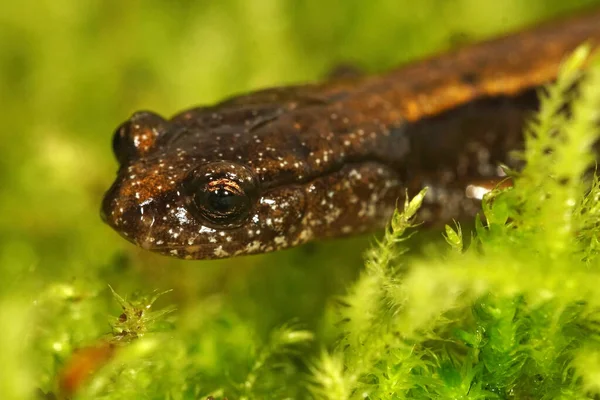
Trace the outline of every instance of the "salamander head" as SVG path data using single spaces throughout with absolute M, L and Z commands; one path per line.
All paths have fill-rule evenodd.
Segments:
M 169 138 L 176 134 L 168 121 L 153 113 L 139 111 L 117 129 L 113 142 L 113 149 L 120 166 L 117 178 L 104 197 L 101 213 L 103 220 L 128 240 L 146 249 L 168 255 L 188 259 L 222 258 L 236 255 L 268 252 L 294 245 L 310 239 L 303 230 L 305 207 L 305 191 L 300 187 L 292 185 L 267 190 L 263 189 L 255 171 L 239 160 L 209 159 L 184 147 L 174 146 Z M 217 145 L 222 145 L 223 138 L 207 138 L 222 141 Z

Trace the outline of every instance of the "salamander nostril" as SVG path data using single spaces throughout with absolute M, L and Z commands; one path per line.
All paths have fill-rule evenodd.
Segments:
M 100 211 L 100 216 L 103 222 L 109 225 L 114 226 L 111 222 L 111 216 L 114 212 L 113 206 L 113 202 L 115 191 L 115 184 L 113 184 L 109 190 L 105 194 L 102 200 Z

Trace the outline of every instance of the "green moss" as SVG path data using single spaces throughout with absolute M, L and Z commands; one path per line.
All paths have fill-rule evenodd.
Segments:
M 598 379 L 594 365 L 599 347 L 598 302 L 599 293 L 595 241 L 590 238 L 598 234 L 595 204 L 599 194 L 597 178 L 589 191 L 581 178 L 594 164 L 590 146 L 600 137 L 600 57 L 582 78 L 582 68 L 589 50 L 582 46 L 564 65 L 557 82 L 540 94 L 543 99 L 540 111 L 529 126 L 524 157 L 528 164 L 521 173 L 515 173 L 513 188 L 492 191 L 484 200 L 485 226 L 479 222 L 473 244 L 464 251 L 461 230 L 445 227 L 450 251 L 418 261 L 397 257 L 405 249 L 406 229 L 411 227 L 410 219 L 422 198 L 422 193 L 405 205 L 404 213 L 396 214 L 383 240 L 367 254 L 365 271 L 344 298 L 342 338 L 332 352 L 323 354 L 313 369 L 315 397 L 324 399 L 369 398 L 579 398 L 598 394 Z M 573 99 L 573 82 L 582 80 L 578 98 Z M 571 118 L 566 118 L 566 103 L 570 101 Z

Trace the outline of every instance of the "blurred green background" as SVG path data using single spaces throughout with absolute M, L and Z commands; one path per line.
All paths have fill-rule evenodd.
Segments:
M 594 1 L 506 0 L 486 3 L 479 0 L 371 0 L 242 0 L 204 1 L 28 0 L 4 4 L 0 13 L 0 149 L 0 325 L 6 330 L 0 340 L 0 369 L 14 378 L 14 393 L 27 386 L 22 381 L 40 375 L 28 374 L 24 355 L 39 336 L 40 324 L 52 331 L 52 318 L 61 313 L 41 315 L 34 309 L 41 297 L 75 296 L 72 291 L 102 293 L 113 311 L 119 313 L 106 288 L 109 283 L 121 294 L 175 288 L 163 301 L 176 304 L 185 316 L 197 315 L 201 302 L 216 296 L 262 335 L 278 324 L 294 319 L 317 331 L 327 303 L 355 277 L 362 264 L 361 253 L 369 243 L 370 237 L 324 242 L 274 254 L 206 262 L 184 262 L 146 253 L 125 242 L 100 221 L 98 209 L 103 192 L 110 184 L 117 168 L 109 147 L 114 128 L 136 110 L 150 109 L 168 116 L 186 107 L 214 102 L 234 94 L 268 86 L 316 80 L 341 63 L 352 63 L 374 73 L 434 52 L 490 36 L 594 3 Z M 72 345 L 108 331 L 104 315 L 84 315 L 79 320 L 95 327 L 79 337 L 66 327 L 64 342 Z M 46 367 L 67 354 L 69 349 L 56 349 L 43 361 L 30 361 Z

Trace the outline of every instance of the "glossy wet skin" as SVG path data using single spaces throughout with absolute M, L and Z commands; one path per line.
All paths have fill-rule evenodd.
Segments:
M 223 124 L 223 117 L 215 110 L 195 110 L 179 115 L 168 122 L 153 113 L 138 113 L 116 131 L 115 154 L 122 164 L 118 179 L 106 195 L 103 206 L 103 218 L 128 239 L 147 249 L 183 258 L 214 258 L 264 252 L 297 245 L 318 237 L 363 231 L 383 222 L 390 216 L 391 206 L 377 208 L 373 205 L 380 201 L 391 205 L 398 195 L 394 189 L 400 187 L 397 175 L 384 164 L 366 159 L 348 163 L 333 154 L 333 150 L 350 147 L 339 137 L 294 136 L 293 140 L 281 142 L 271 132 L 271 124 L 255 125 L 265 116 L 248 114 L 245 106 L 229 106 L 227 118 L 238 125 Z M 300 105 L 294 100 L 282 110 L 278 107 L 269 108 L 269 113 L 281 114 Z M 140 151 L 136 155 L 136 142 Z
M 600 41 L 600 14 L 596 13 L 438 57 L 381 76 L 344 78 L 321 84 L 272 89 L 230 99 L 218 105 L 188 110 L 168 120 L 149 112 L 138 112 L 117 129 L 112 145 L 120 166 L 117 178 L 105 196 L 102 207 L 103 219 L 127 239 L 144 248 L 180 258 L 201 259 L 267 252 L 319 239 L 369 231 L 382 227 L 407 189 L 412 195 L 425 185 L 431 188 L 420 218 L 437 223 L 475 213 L 478 208 L 476 189 L 504 178 L 498 162 L 516 166 L 509 153 L 520 146 L 522 122 L 537 105 L 534 88 L 553 79 L 562 58 L 588 37 Z

